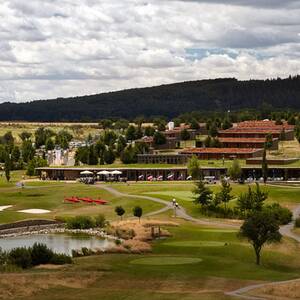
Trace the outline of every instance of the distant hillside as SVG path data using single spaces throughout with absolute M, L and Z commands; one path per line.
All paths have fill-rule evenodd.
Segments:
M 235 79 L 222 79 L 185 82 L 146 88 L 132 89 L 121 91 L 87 96 L 68 98 L 61 98 L 53 100 L 42 100 L 19 104 L 11 103 L 6 103 L 0 104 L 0 120 L 48 121 L 71 121 L 87 119 L 92 120 L 96 120 L 115 117 L 132 118 L 140 115 L 149 116 L 153 116 L 162 115 L 170 117 L 177 116 L 185 112 L 196 111 L 218 111 L 237 110 L 245 108 L 252 108 L 259 109 L 263 102 L 270 104 L 276 109 L 300 109 L 300 76 L 286 79 L 238 81 Z

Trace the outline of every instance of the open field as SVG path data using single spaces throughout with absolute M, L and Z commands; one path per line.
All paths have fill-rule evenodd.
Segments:
M 90 134 L 94 135 L 99 133 L 101 131 L 97 123 L 64 123 L 60 122 L 56 123 L 47 123 L 15 122 L 0 122 L 0 136 L 4 135 L 6 132 L 11 131 L 17 143 L 21 142 L 19 135 L 24 131 L 30 132 L 33 136 L 38 127 L 45 127 L 54 131 L 57 132 L 64 129 L 71 132 L 75 139 L 83 139 Z

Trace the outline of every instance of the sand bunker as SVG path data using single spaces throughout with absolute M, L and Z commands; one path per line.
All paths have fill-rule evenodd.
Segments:
M 23 210 L 17 211 L 22 213 L 37 214 L 44 214 L 49 213 L 52 211 L 41 209 L 25 209 L 27 210 Z
M 13 205 L 9 205 L 5 206 L 0 206 L 0 212 L 5 210 L 6 209 L 13 207 L 11 206 Z

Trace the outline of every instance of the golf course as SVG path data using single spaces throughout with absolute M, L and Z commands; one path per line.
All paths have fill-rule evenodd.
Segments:
M 23 187 L 17 184 L 23 176 L 22 172 L 12 172 L 12 180 L 7 184 L 3 177 L 0 180 L 0 206 L 5 207 L 0 213 L 0 224 L 9 223 L 22 220 L 35 219 L 57 219 L 81 215 L 95 216 L 101 213 L 111 222 L 118 222 L 118 218 L 113 209 L 120 204 L 125 210 L 124 219 L 133 219 L 132 208 L 137 204 L 143 208 L 142 220 L 165 220 L 176 222 L 178 226 L 164 228 L 169 231 L 170 237 L 151 242 L 152 252 L 148 254 L 108 254 L 74 259 L 74 264 L 52 269 L 45 267 L 23 271 L 3 273 L 0 276 L 1 299 L 74 299 L 139 299 L 143 298 L 160 299 L 232 299 L 237 297 L 229 293 L 241 288 L 253 285 L 297 279 L 300 275 L 299 243 L 293 239 L 284 236 L 281 243 L 266 246 L 263 251 L 261 265 L 257 266 L 254 261 L 253 249 L 247 241 L 236 236 L 241 222 L 203 217 L 200 210 L 193 202 L 193 183 L 174 182 L 138 183 L 100 183 L 91 186 L 73 182 L 62 182 L 40 181 L 33 178 L 25 178 Z M 261 187 L 269 193 L 268 203 L 276 202 L 291 209 L 300 204 L 300 188 L 267 186 Z M 108 200 L 108 205 L 93 205 L 82 203 L 69 204 L 63 201 L 65 196 L 93 197 Z M 186 215 L 192 219 L 181 218 L 179 213 L 175 219 L 172 206 L 167 204 L 175 198 Z M 271 293 L 273 292 L 280 296 L 280 289 L 259 288 L 246 292 L 245 295 Z M 247 185 L 233 185 L 233 194 L 236 198 L 240 192 L 246 191 Z M 19 212 L 33 209 L 46 211 L 41 214 Z M 216 191 L 221 187 L 217 184 L 210 187 Z M 235 197 L 230 204 L 234 203 Z

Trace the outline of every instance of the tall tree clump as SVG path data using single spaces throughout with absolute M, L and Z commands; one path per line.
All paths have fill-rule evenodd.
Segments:
M 191 176 L 193 180 L 197 180 L 201 178 L 201 168 L 199 158 L 198 160 L 197 156 L 193 155 L 188 161 L 188 167 L 187 165 L 188 171 L 189 176 Z
M 227 205 L 231 199 L 232 200 L 234 198 L 232 194 L 231 195 L 232 189 L 232 188 L 229 182 L 230 181 L 227 181 L 223 178 L 221 181 L 221 190 L 216 195 L 217 202 L 222 203 L 224 203 L 225 209 L 225 213 L 227 210 Z
M 264 148 L 262 160 L 262 175 L 264 183 L 266 184 L 268 177 L 268 166 L 267 159 L 266 148 Z
M 203 207 L 208 207 L 210 204 L 213 198 L 213 193 L 205 184 L 202 180 L 198 180 L 200 181 L 197 181 L 195 185 L 196 185 L 193 191 L 194 195 L 195 193 L 194 203 L 199 204 Z
M 232 180 L 236 180 L 240 179 L 240 178 L 242 174 L 242 170 L 240 166 L 239 161 L 235 159 L 232 164 L 230 168 L 228 170 L 228 174 Z

